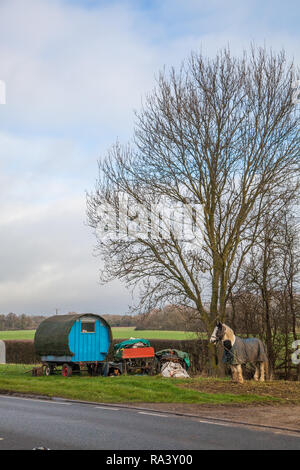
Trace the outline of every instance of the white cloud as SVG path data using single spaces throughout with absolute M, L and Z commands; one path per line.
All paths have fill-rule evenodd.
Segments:
M 99 286 L 98 275 L 99 259 L 93 256 L 94 239 L 90 229 L 85 224 L 85 200 L 84 185 L 87 181 L 82 156 L 74 143 L 60 139 L 14 137 L 8 134 L 0 133 L 0 236 L 1 258 L 0 281 L 0 312 L 13 311 L 19 313 L 24 312 L 29 314 L 54 313 L 57 307 L 61 313 L 65 311 L 81 311 L 97 309 L 98 312 L 119 313 L 120 309 L 125 312 L 128 307 L 129 295 L 123 287 L 114 282 L 109 288 Z M 113 293 L 118 288 L 118 298 Z
M 19 0 L 11 0 L 0 5 L 0 39 L 5 39 L 0 47 L 0 56 L 4 57 L 1 66 L 1 72 L 7 83 L 7 117 L 25 127 L 58 130 L 62 125 L 67 133 L 74 127 L 82 128 L 82 124 L 101 132 L 101 126 L 109 130 L 114 126 L 123 127 L 132 116 L 132 108 L 139 103 L 141 93 L 150 86 L 153 78 L 153 50 L 134 30 L 134 23 L 137 19 L 133 11 L 128 10 L 120 5 L 90 11 L 66 6 L 57 1 Z
M 99 260 L 92 256 L 92 249 L 94 241 L 91 233 L 84 224 L 84 201 L 82 197 L 65 198 L 55 203 L 41 205 L 34 209 L 30 206 L 23 207 L 16 217 L 1 225 L 0 234 L 0 245 L 6 249 L 2 251 L 1 259 L 0 286 L 1 311 L 10 311 L 30 313 L 54 313 L 56 308 L 65 311 L 75 311 L 96 310 L 100 312 L 119 313 L 122 305 L 124 314 L 128 307 L 129 295 L 119 284 L 114 283 L 108 287 L 99 286 L 98 273 Z M 114 294 L 117 287 L 118 297 Z
M 275 25 L 276 9 L 270 12 L 257 1 L 241 2 L 234 0 L 226 3 L 215 0 L 209 3 L 197 0 L 154 2 L 156 9 L 143 9 L 138 2 L 130 1 L 108 2 L 89 8 L 61 0 L 0 0 L 0 78 L 6 82 L 6 105 L 0 107 L 0 312 L 53 313 L 57 307 L 61 313 L 68 310 L 118 313 L 126 311 L 130 297 L 118 281 L 107 287 L 98 286 L 98 268 L 100 260 L 92 256 L 94 238 L 89 228 L 85 226 L 85 190 L 92 188 L 97 174 L 97 160 L 118 135 L 122 141 L 130 139 L 133 123 L 133 108 L 139 108 L 142 96 L 154 86 L 154 77 L 163 66 L 177 65 L 194 49 L 202 47 L 203 53 L 213 56 L 217 50 L 229 44 L 235 54 L 248 47 L 251 40 L 278 49 L 282 47 L 299 62 L 299 34 L 295 28 L 281 26 L 280 20 L 289 4 L 277 6 L 279 27 Z

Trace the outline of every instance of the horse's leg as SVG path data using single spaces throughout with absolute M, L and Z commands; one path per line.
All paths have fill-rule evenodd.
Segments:
M 244 381 L 242 373 L 242 368 L 241 364 L 239 364 L 236 366 L 237 370 L 237 375 L 238 381 L 239 383 L 243 383 Z
M 260 381 L 264 381 L 265 379 L 265 371 L 264 362 L 260 362 L 259 366 L 260 370 Z
M 237 367 L 233 365 L 231 365 L 232 380 L 235 382 L 238 382 Z
M 253 377 L 255 381 L 258 381 L 260 374 L 260 365 L 259 363 L 255 363 L 255 370 L 254 377 Z

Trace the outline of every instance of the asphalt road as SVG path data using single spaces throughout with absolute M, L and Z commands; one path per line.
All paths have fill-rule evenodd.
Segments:
M 92 450 L 96 449 L 115 450 L 159 450 L 234 449 L 247 450 L 284 449 L 289 450 L 300 449 L 300 436 L 268 431 L 262 431 L 244 426 L 236 426 L 193 418 L 180 417 L 161 413 L 143 412 L 133 409 L 121 409 L 117 407 L 109 407 L 63 401 L 56 401 L 32 399 L 18 397 L 0 396 L 0 450 L 30 450 L 36 447 L 43 446 L 53 450 Z

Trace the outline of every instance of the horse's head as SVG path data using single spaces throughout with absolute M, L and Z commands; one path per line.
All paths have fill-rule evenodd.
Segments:
M 217 324 L 212 333 L 210 340 L 211 343 L 216 343 L 220 341 L 222 341 L 223 338 L 225 333 L 225 329 L 224 325 L 220 322 L 217 322 Z
M 235 340 L 235 336 L 232 329 L 230 328 L 225 324 L 218 321 L 216 326 L 211 336 L 210 341 L 212 343 L 224 342 L 224 341 L 228 340 L 233 344 Z

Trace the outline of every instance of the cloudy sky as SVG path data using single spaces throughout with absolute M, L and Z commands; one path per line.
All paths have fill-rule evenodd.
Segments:
M 117 138 L 124 143 L 130 140 L 133 124 L 133 110 L 139 108 L 141 99 L 154 86 L 156 73 L 165 66 L 178 65 L 191 51 L 201 48 L 205 54 L 214 56 L 218 49 L 228 45 L 236 55 L 252 41 L 277 49 L 285 48 L 287 55 L 300 65 L 300 30 L 299 23 L 300 5 L 298 0 L 243 0 L 40 0 L 0 0 L 0 79 L 6 82 L 6 105 L 0 104 L 0 313 L 54 314 L 56 307 L 61 314 L 70 311 L 104 313 L 126 313 L 131 302 L 131 295 L 118 281 L 102 287 L 97 279 L 100 259 L 93 256 L 94 236 L 85 223 L 85 191 L 93 188 L 97 173 L 97 161 Z

